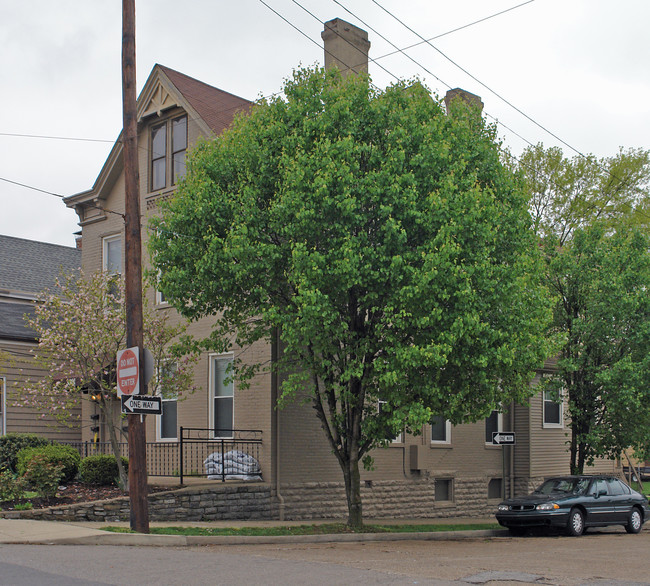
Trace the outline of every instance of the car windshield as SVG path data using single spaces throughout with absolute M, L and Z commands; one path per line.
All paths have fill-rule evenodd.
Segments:
M 588 483 L 588 479 L 582 478 L 554 478 L 546 481 L 534 491 L 535 493 L 548 494 L 556 493 L 575 494 L 581 494 L 587 489 Z

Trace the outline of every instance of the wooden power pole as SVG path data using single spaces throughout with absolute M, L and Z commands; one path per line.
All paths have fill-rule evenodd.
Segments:
M 125 189 L 125 285 L 127 348 L 139 347 L 139 357 L 141 389 L 140 393 L 146 395 L 143 373 L 144 358 L 143 339 L 142 266 L 137 130 L 136 68 L 135 51 L 135 0 L 123 0 L 122 78 L 123 94 L 123 146 Z M 128 415 L 129 479 L 130 509 L 130 528 L 141 533 L 149 533 L 149 520 L 147 495 L 146 430 L 143 415 Z

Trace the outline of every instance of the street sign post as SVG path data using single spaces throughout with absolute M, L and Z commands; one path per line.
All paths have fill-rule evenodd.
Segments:
M 516 441 L 515 432 L 492 432 L 492 445 L 515 445 Z
M 140 389 L 139 347 L 133 347 L 118 351 L 117 356 L 117 392 L 120 397 L 125 395 L 129 396 L 139 394 Z
M 154 414 L 158 415 L 162 414 L 162 398 L 159 396 L 151 396 L 139 395 L 135 396 L 129 395 L 125 395 L 121 397 L 122 413 L 129 414 Z

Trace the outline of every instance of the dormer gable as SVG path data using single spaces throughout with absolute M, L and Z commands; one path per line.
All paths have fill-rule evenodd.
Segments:
M 205 136 L 216 136 L 229 126 L 237 112 L 246 111 L 254 104 L 249 101 L 161 65 L 155 64 L 137 100 L 137 114 L 139 126 L 151 125 L 155 120 L 173 109 L 184 112 L 200 129 L 199 133 Z M 122 134 L 120 133 L 92 188 L 88 190 L 65 198 L 63 203 L 77 211 L 82 226 L 89 223 L 104 220 L 106 216 L 104 202 L 123 171 Z M 138 145 L 142 148 L 150 148 L 145 145 Z
M 168 89 L 158 80 L 156 84 L 153 88 L 150 95 L 146 101 L 142 101 L 141 105 L 138 109 L 138 123 L 148 116 L 155 115 L 160 116 L 168 109 L 180 106 L 177 99 L 171 95 Z

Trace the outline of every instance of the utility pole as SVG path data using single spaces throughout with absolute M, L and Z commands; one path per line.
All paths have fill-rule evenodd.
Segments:
M 138 347 L 141 388 L 141 395 L 147 393 L 143 375 L 144 361 L 143 334 L 142 273 L 141 229 L 138 162 L 135 39 L 135 0 L 123 0 L 122 76 L 123 98 L 123 131 L 122 135 L 125 184 L 125 287 L 127 347 Z M 142 533 L 149 533 L 149 520 L 147 495 L 146 430 L 143 415 L 128 415 L 129 481 L 130 509 L 130 526 L 132 530 Z

